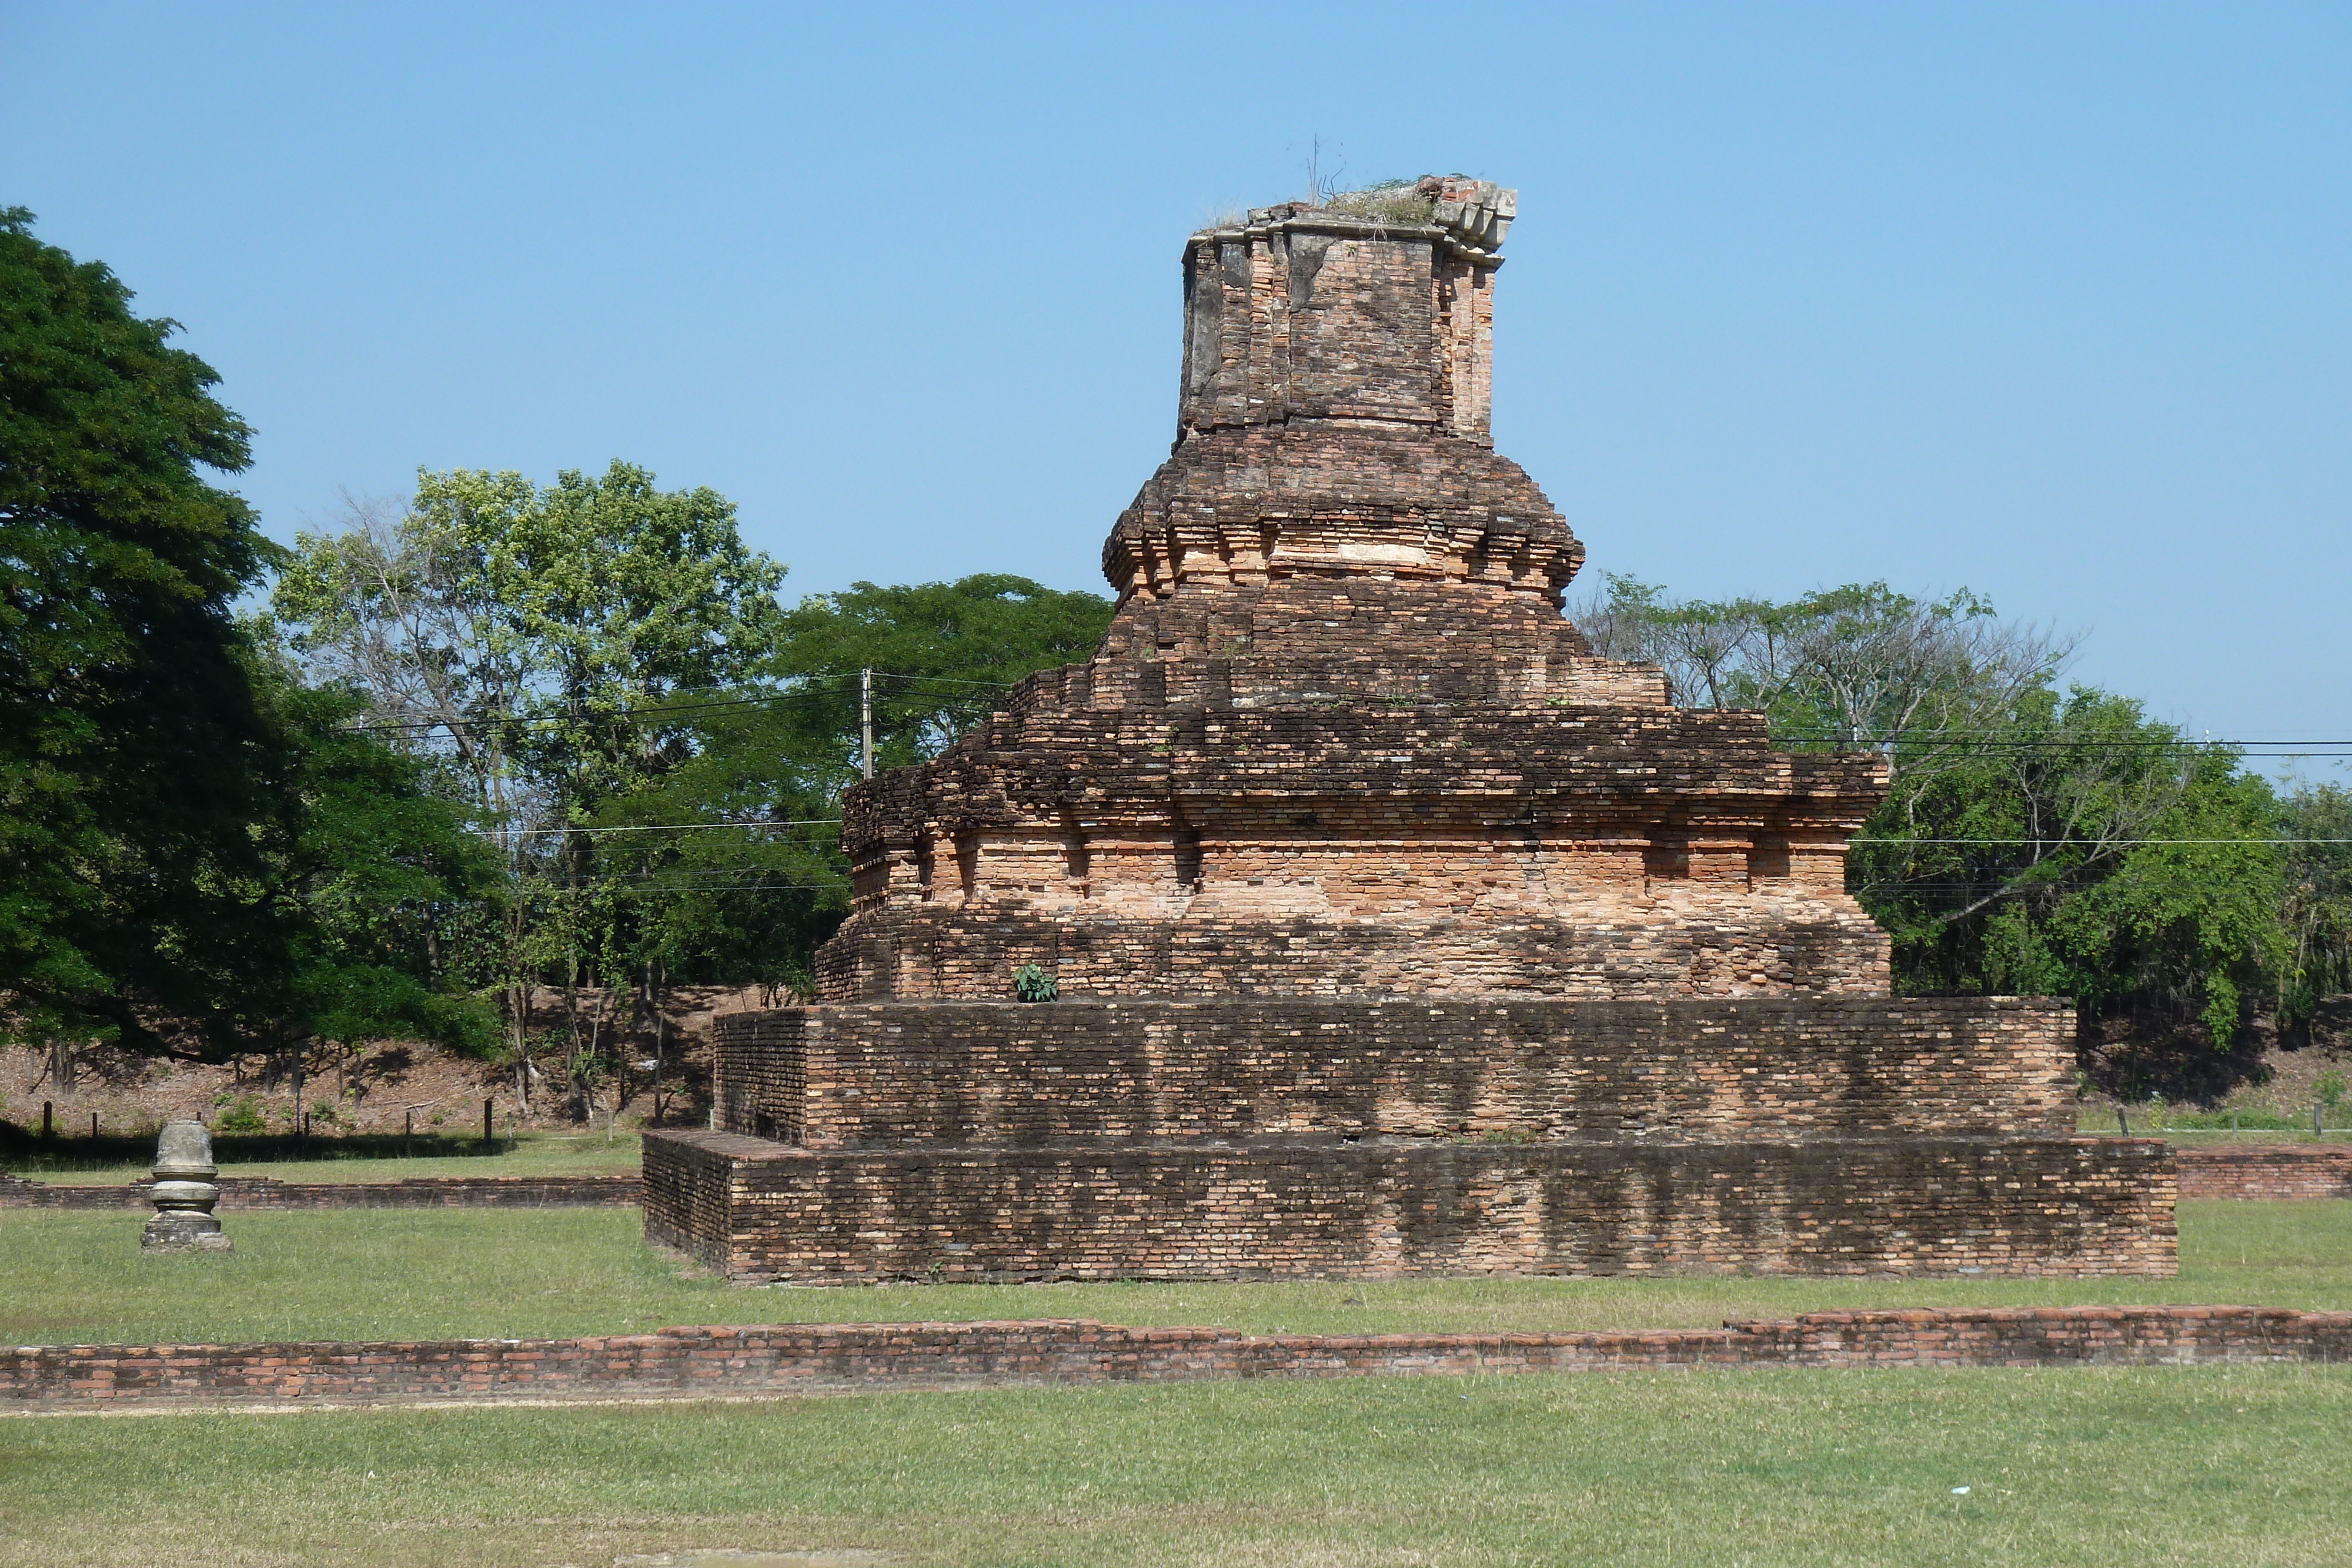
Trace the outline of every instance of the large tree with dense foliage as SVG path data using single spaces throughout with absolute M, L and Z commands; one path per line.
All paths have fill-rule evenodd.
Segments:
M 2191 1036 L 2225 1053 L 2273 995 L 2305 997 L 2334 976 L 2341 928 L 2334 864 L 2316 845 L 2286 875 L 2274 794 L 2230 748 L 2197 744 L 2119 695 L 2055 682 L 2072 644 L 2034 629 L 2002 623 L 1982 598 L 1964 591 L 1939 600 L 1916 600 L 1879 584 L 1848 585 L 1789 601 L 1684 601 L 1625 578 L 1574 612 L 1603 653 L 1662 664 L 1684 704 L 1764 710 L 1783 745 L 1877 751 L 1890 763 L 1891 794 L 1855 838 L 1848 876 L 1854 894 L 1892 933 L 1897 988 L 1909 992 L 2031 992 L 2071 995 L 2081 1002 L 2088 1056 L 2112 1021 L 2146 1039 Z M 2291 942 L 2280 921 L 2293 880 L 2303 935 Z M 2332 802 L 2320 798 L 2303 809 L 2315 827 Z
M 2352 794 L 2335 785 L 2305 786 L 2289 794 L 2281 804 L 2283 853 L 2281 913 L 2285 956 L 2280 967 L 2277 1004 L 2281 1022 L 2293 1030 L 2308 1024 L 2322 998 L 2352 993 Z
M 295 806 L 288 830 L 270 836 L 271 887 L 296 942 L 289 1005 L 252 1018 L 247 1026 L 255 1040 L 301 1046 L 319 1040 L 351 1057 L 383 1039 L 429 1040 L 478 1055 L 498 1042 L 496 1017 L 476 993 L 497 977 L 481 967 L 479 934 L 495 924 L 503 894 L 497 856 L 423 759 L 353 722 L 365 713 L 364 697 L 345 687 L 305 687 L 274 664 L 260 671 L 262 693 L 295 760 L 289 779 Z
M 836 845 L 840 793 L 859 777 L 861 672 L 871 668 L 877 760 L 886 768 L 931 756 L 1034 670 L 1087 656 L 1108 622 L 1108 601 L 1000 574 L 910 586 L 858 585 L 782 612 L 772 598 L 782 569 L 742 546 L 727 502 L 707 491 L 661 492 L 644 472 L 617 463 L 594 481 L 570 473 L 544 490 L 512 474 L 424 474 L 410 505 L 356 505 L 344 528 L 302 537 L 272 601 L 280 627 L 313 680 L 362 691 L 378 725 L 445 773 L 500 842 L 509 873 L 495 962 L 509 988 L 509 1041 L 520 1082 L 528 1082 L 527 997 L 532 984 L 635 983 L 647 1002 L 671 979 L 805 987 L 811 954 L 845 912 L 846 871 Z M 595 1069 L 594 1032 L 564 1028 L 563 1080 L 576 1105 Z
M 273 612 L 313 677 L 363 692 L 380 724 L 441 766 L 504 852 L 509 877 L 494 959 L 503 977 L 519 1089 L 529 1096 L 529 988 L 552 974 L 571 992 L 583 978 L 614 980 L 642 946 L 643 875 L 625 867 L 638 857 L 605 847 L 599 819 L 649 791 L 698 752 L 694 722 L 712 694 L 731 702 L 772 653 L 782 612 L 773 596 L 784 569 L 742 544 L 730 503 L 707 488 L 664 492 L 647 471 L 616 461 L 596 478 L 568 471 L 544 488 L 515 473 L 422 472 L 412 505 L 356 507 L 347 528 L 302 536 L 273 596 Z
M 777 987 L 806 984 L 808 956 L 846 911 L 846 875 L 834 823 L 842 792 L 859 777 L 868 669 L 877 767 L 903 766 L 931 756 L 1003 702 L 1009 688 L 1029 674 L 1089 656 L 1109 622 L 1110 603 L 1093 593 L 1055 591 L 1017 575 L 982 574 L 947 582 L 884 586 L 862 581 L 839 593 L 808 597 L 784 617 L 763 688 L 747 701 L 685 706 L 696 735 L 690 758 L 608 811 L 607 862 L 626 866 L 643 894 L 639 928 L 646 957 L 681 976 L 753 977 Z M 654 830 L 646 823 L 743 823 L 741 827 Z
M 843 592 L 806 597 L 786 617 L 772 672 L 799 695 L 794 710 L 813 752 L 832 756 L 845 768 L 857 762 L 864 693 L 852 677 L 864 669 L 877 672 L 872 692 L 876 762 L 881 768 L 903 766 L 929 758 L 1000 704 L 1008 687 L 1034 672 L 1090 658 L 1108 628 L 1113 606 L 1091 592 L 1051 590 L 1019 575 L 984 572 L 950 581 L 886 586 L 860 580 Z
M 238 472 L 248 463 L 248 427 L 211 394 L 218 377 L 203 361 L 169 342 L 176 324 L 133 314 L 131 291 L 100 263 L 79 261 L 34 237 L 28 213 L 0 212 L 0 1018 L 17 1040 L 110 1034 L 138 1049 L 216 1055 L 244 1043 L 240 1022 L 255 996 L 280 995 L 294 968 L 293 936 L 272 895 L 262 825 L 281 819 L 289 759 L 257 696 L 230 605 L 272 559 L 248 505 L 206 476 Z
M 1854 891 L 1895 936 L 1898 973 L 1911 990 L 2073 995 L 2091 1025 L 2123 1015 L 2143 1034 L 2166 1034 L 2193 1024 L 2221 1051 L 2231 1049 L 2284 955 L 2277 921 L 2282 886 L 2275 800 L 2265 779 L 2242 771 L 2234 750 L 2192 742 L 2175 727 L 2148 720 L 2137 702 L 2079 685 L 2062 695 L 2041 686 L 2022 694 L 2001 726 L 1977 737 L 1969 752 L 1874 815 L 1857 841 L 1851 868 Z

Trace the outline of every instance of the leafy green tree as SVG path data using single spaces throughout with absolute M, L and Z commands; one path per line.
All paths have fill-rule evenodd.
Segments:
M 844 592 L 805 598 L 786 617 L 772 672 L 797 693 L 791 709 L 813 755 L 835 758 L 845 783 L 858 762 L 861 716 L 856 671 L 877 670 L 873 697 L 877 768 L 903 766 L 935 755 L 957 735 L 986 716 L 1013 684 L 1037 671 L 1090 658 L 1108 626 L 1113 605 L 1098 594 L 1049 590 L 1025 578 L 992 572 L 945 582 L 886 587 L 861 580 Z
M 343 688 L 303 688 L 287 674 L 274 672 L 265 686 L 296 755 L 297 826 L 278 851 L 274 886 L 298 936 L 289 1006 L 277 1019 L 255 1019 L 257 1035 L 272 1025 L 300 1040 L 320 1040 L 354 1055 L 379 1039 L 423 1040 L 478 1055 L 497 1043 L 496 1019 L 474 992 L 495 977 L 465 964 L 467 931 L 494 914 L 502 883 L 496 853 L 469 826 L 464 808 L 442 791 L 422 758 L 394 748 L 354 722 L 366 711 L 363 698 Z
M 1053 591 L 1024 578 L 988 573 L 949 582 L 886 587 L 862 581 L 843 593 L 806 598 L 785 618 L 767 690 L 754 701 L 680 706 L 697 731 L 690 758 L 603 819 L 627 831 L 604 838 L 609 863 L 627 858 L 638 892 L 638 961 L 680 977 L 754 978 L 773 988 L 804 988 L 812 953 L 846 912 L 847 867 L 839 852 L 836 823 L 841 793 L 860 777 L 862 671 L 871 667 L 877 767 L 902 766 L 932 755 L 1002 703 L 1010 687 L 1030 673 L 1088 657 L 1107 628 L 1112 606 L 1097 595 Z M 751 823 L 740 828 L 638 831 L 639 823 Z
M 758 982 L 771 991 L 805 991 L 810 982 L 809 957 L 847 911 L 847 869 L 838 845 L 838 811 L 845 770 L 830 759 L 803 760 L 808 737 L 786 705 L 757 701 L 709 706 L 689 716 L 696 728 L 693 754 L 657 781 L 608 808 L 596 827 L 602 865 L 627 890 L 632 948 L 612 956 L 608 968 L 634 964 L 657 985 L 667 981 Z
M 1678 601 L 1655 586 L 1614 577 L 1574 615 L 1602 653 L 1661 664 L 1685 703 L 1763 710 L 1783 745 L 1877 751 L 1890 765 L 1891 794 L 1854 840 L 1849 886 L 1893 934 L 1897 986 L 1907 992 L 2037 992 L 2075 996 L 2091 1039 L 2116 1019 L 2151 1038 L 2191 1033 L 2226 1052 L 2286 959 L 2275 805 L 2265 781 L 2242 772 L 2235 752 L 2197 745 L 2124 697 L 2078 686 L 2061 695 L 2053 683 L 2073 643 L 2000 622 L 1982 597 L 1963 591 L 1937 601 L 1895 594 L 1883 583 L 1846 585 L 1780 604 L 1758 599 Z M 2336 925 L 2328 870 L 2314 849 L 2306 858 L 2308 950 L 2323 970 Z
M 2078 686 L 2063 697 L 2043 688 L 2027 694 L 2007 725 L 1906 800 L 1880 809 L 1858 839 L 1852 863 L 1853 889 L 1895 936 L 1900 980 L 1907 990 L 2052 993 L 2075 996 L 2090 1020 L 2129 1013 L 2143 1029 L 2167 1032 L 2193 1023 L 2225 1051 L 2248 1019 L 2263 976 L 2277 960 L 2281 862 L 2272 839 L 2276 810 L 2265 781 L 2240 770 L 2234 751 L 2191 743 L 2174 727 L 2147 720 L 2137 702 Z
M 840 793 L 859 776 L 859 670 L 873 667 L 878 760 L 887 767 L 932 755 L 1034 670 L 1087 656 L 1109 621 L 1108 602 L 998 574 L 901 588 L 863 583 L 782 612 L 772 599 L 782 570 L 740 545 L 728 503 L 708 491 L 661 492 L 645 472 L 617 463 L 596 481 L 568 473 L 545 490 L 512 474 L 423 474 L 413 505 L 356 504 L 344 528 L 302 536 L 272 601 L 280 627 L 313 680 L 354 687 L 407 749 L 434 760 L 491 830 L 507 868 L 498 951 L 519 1088 L 529 1085 L 528 998 L 532 985 L 635 984 L 657 1017 L 661 988 L 677 978 L 804 988 L 812 953 L 845 914 L 847 877 L 837 842 Z M 608 1038 L 567 1004 L 563 1085 L 578 1105 Z
M 577 987 L 614 977 L 638 947 L 640 857 L 601 848 L 597 821 L 649 791 L 697 753 L 696 715 L 734 696 L 772 653 L 782 613 L 773 598 L 784 569 L 742 545 L 730 503 L 708 489 L 662 492 L 647 472 L 616 461 L 597 479 L 567 471 L 545 489 L 512 473 L 423 473 L 411 507 L 355 506 L 349 528 L 301 538 L 272 602 L 291 647 L 318 680 L 347 683 L 366 695 L 373 713 L 446 768 L 504 853 L 509 884 L 497 944 L 519 1092 L 527 1104 L 532 1071 L 528 1033 L 532 985 L 551 976 L 565 987 L 569 1035 L 580 1039 Z M 567 1049 L 566 1088 L 576 1096 L 593 1049 Z
M 2352 992 L 2352 794 L 2335 785 L 2299 788 L 2280 804 L 2284 892 L 2282 912 L 2286 955 L 2279 968 L 2277 1005 L 2282 1023 L 2293 1030 L 2307 1025 L 2322 998 Z
M 2073 652 L 2073 642 L 2000 621 L 1990 601 L 1964 588 L 1940 600 L 1917 600 L 1878 582 L 1814 591 L 1784 604 L 1756 599 L 1686 602 L 1627 577 L 1609 576 L 1605 594 L 1576 608 L 1575 618 L 1603 655 L 1656 663 L 1667 672 L 1677 700 L 1690 706 L 1761 709 L 1784 742 L 1803 747 L 1878 750 L 1891 762 L 1897 797 L 1924 785 L 1938 769 L 1974 754 L 1978 738 L 2006 725 L 2018 702 L 2050 682 Z
M 365 705 L 347 689 L 306 689 L 274 664 L 261 668 L 257 685 L 292 758 L 290 817 L 265 836 L 271 892 L 285 926 L 295 932 L 293 969 L 283 987 L 248 998 L 242 1030 L 248 1042 L 294 1067 L 299 1092 L 313 1059 L 324 1050 L 349 1092 L 371 1047 L 383 1040 L 429 1040 L 468 1054 L 484 1054 L 499 1040 L 495 1011 L 473 992 L 483 977 L 445 961 L 464 945 L 454 939 L 496 907 L 499 872 L 494 856 L 419 761 L 352 724 Z
M 236 1050 L 247 998 L 280 992 L 293 969 L 293 936 L 271 896 L 261 826 L 283 820 L 287 759 L 256 697 L 231 604 L 273 558 L 247 505 L 205 476 L 238 472 L 247 465 L 249 428 L 211 394 L 218 376 L 197 357 L 168 344 L 176 324 L 133 315 L 131 292 L 101 263 L 82 263 L 34 237 L 29 213 L 0 211 L 0 1018 L 10 1035 L 27 1041 L 109 1035 L 142 1051 L 217 1058 Z

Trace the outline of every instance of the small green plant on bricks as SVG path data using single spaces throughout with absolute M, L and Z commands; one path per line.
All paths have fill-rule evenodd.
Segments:
M 1013 979 L 1016 998 L 1023 1002 L 1048 1002 L 1059 999 L 1058 983 L 1053 976 L 1035 963 L 1028 963 L 1015 970 Z

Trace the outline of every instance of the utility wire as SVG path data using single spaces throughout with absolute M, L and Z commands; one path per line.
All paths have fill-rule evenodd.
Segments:
M 597 827 L 570 827 L 503 830 L 488 828 L 473 830 L 483 837 L 559 838 L 648 832 L 767 829 L 836 825 L 843 820 L 837 817 L 825 819 L 751 820 L 730 821 L 702 821 Z
M 464 725 L 469 727 L 492 728 L 515 726 L 579 722 L 598 719 L 626 719 L 643 716 L 660 717 L 717 710 L 775 705 L 805 697 L 815 684 L 855 679 L 863 672 L 850 671 L 790 677 L 803 685 L 756 695 L 600 711 L 385 722 L 341 727 L 346 734 L 430 730 Z M 874 671 L 874 678 L 909 685 L 936 685 L 1005 691 L 1020 683 L 971 681 L 959 678 L 908 674 Z
M 2017 846 L 2038 845 L 2063 848 L 2225 845 L 2284 847 L 2352 845 L 2352 838 L 2122 838 L 2099 840 L 2034 838 L 1857 838 L 1849 841 L 1856 848 L 1893 847 L 1911 844 Z
M 1967 742 L 1983 748 L 2015 749 L 2076 747 L 2085 749 L 2203 749 L 2223 747 L 2288 757 L 2352 755 L 2352 739 L 2244 739 L 2180 737 L 2168 738 L 2019 737 L 1993 729 L 1907 730 L 1859 737 L 1830 733 L 1780 732 L 1769 737 L 1776 744 L 1851 746 L 1865 749 L 1908 743 Z M 342 727 L 350 733 L 429 730 L 463 723 L 482 727 L 575 722 L 584 719 L 659 717 L 784 703 L 807 696 L 819 684 L 856 680 L 862 671 L 838 671 L 791 677 L 797 685 L 742 697 L 715 698 L 580 714 L 513 715 L 459 720 L 423 719 Z M 1022 684 L 875 671 L 872 678 L 911 685 L 941 685 L 1006 692 Z M 1687 713 L 1726 714 L 1755 711 L 1720 708 L 1683 708 Z M 1368 695 L 1362 706 L 1385 709 L 1385 698 Z M 2300 747 L 2328 749 L 2283 752 L 2278 748 Z M 1417 706 L 1458 706 L 1462 705 L 1417 703 Z

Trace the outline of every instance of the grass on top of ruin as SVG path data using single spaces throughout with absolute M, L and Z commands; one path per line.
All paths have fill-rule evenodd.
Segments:
M 1772 1368 L 1002 1389 L 598 1407 L 389 1409 L 0 1418 L 0 1565 L 333 1563 L 339 1568 L 502 1568 L 699 1563 L 741 1568 L 1211 1563 L 1296 1568 L 1416 1563 L 2041 1568 L 2230 1563 L 2309 1568 L 2345 1561 L 2343 1477 L 2352 1469 L 2352 1367 L 2290 1366 L 1856 1371 Z
M 1003 1285 L 890 1285 L 819 1289 L 740 1289 L 696 1272 L 643 1242 L 635 1208 L 231 1211 L 223 1218 L 236 1249 L 226 1256 L 141 1254 L 139 1211 L 0 1210 L 0 1343 L 95 1343 L 538 1337 L 637 1333 L 686 1324 L 1085 1318 L 1134 1326 L 1215 1325 L 1250 1333 L 1570 1332 L 1715 1326 L 1726 1318 L 1772 1318 L 1815 1311 L 1901 1307 L 2195 1303 L 2352 1310 L 2352 1200 L 2181 1204 L 2181 1271 L 2176 1279 L 1560 1278 Z

